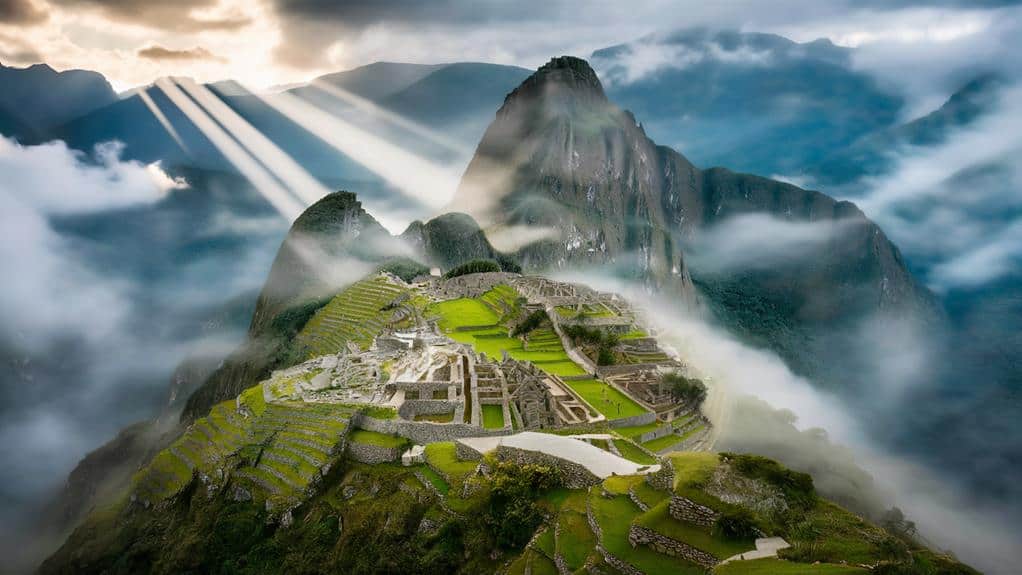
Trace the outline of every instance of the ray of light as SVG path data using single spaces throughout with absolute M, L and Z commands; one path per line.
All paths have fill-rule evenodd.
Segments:
M 287 154 L 207 88 L 190 79 L 180 79 L 176 82 L 188 94 L 253 156 L 281 181 L 287 188 L 307 205 L 314 203 L 327 194 L 329 190 L 313 177 Z
M 178 86 L 168 79 L 162 78 L 155 83 L 167 96 L 239 172 L 249 180 L 256 189 L 260 193 L 291 223 L 301 214 L 305 206 L 291 194 L 258 162 L 229 135 L 204 111 L 181 90 Z
M 367 99 L 361 97 L 322 80 L 316 80 L 308 85 L 326 94 L 353 106 L 360 111 L 388 122 L 464 156 L 471 156 L 473 151 L 459 142 L 423 125 L 406 118 L 382 107 Z
M 291 94 L 256 94 L 265 103 L 329 145 L 367 168 L 395 187 L 408 198 L 418 202 L 436 211 L 444 206 L 457 186 L 459 176 L 454 170 L 439 166 L 383 139 L 336 117 Z
M 171 123 L 152 99 L 148 92 L 148 88 L 144 88 L 137 91 L 137 95 L 155 117 L 162 126 L 183 151 L 190 157 L 191 153 Z

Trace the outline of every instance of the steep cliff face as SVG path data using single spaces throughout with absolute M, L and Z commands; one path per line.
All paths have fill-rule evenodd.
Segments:
M 652 289 L 694 294 L 693 277 L 718 315 L 749 338 L 776 348 L 802 371 L 811 374 L 814 353 L 803 353 L 819 331 L 844 327 L 878 309 L 932 312 L 931 297 L 908 272 L 898 251 L 879 228 L 853 204 L 778 181 L 719 168 L 699 170 L 680 153 L 654 143 L 632 115 L 607 100 L 597 76 L 585 61 L 569 57 L 553 58 L 507 97 L 468 167 L 452 205 L 475 216 L 485 226 L 528 226 L 549 231 L 549 238 L 522 248 L 518 255 L 527 268 L 536 269 L 565 266 L 611 266 L 620 274 L 641 280 Z M 724 275 L 697 270 L 690 250 L 703 233 L 720 224 L 751 214 L 767 216 L 783 224 L 810 224 L 841 228 L 808 258 L 792 258 L 777 266 L 758 266 Z
M 267 375 L 272 369 L 287 365 L 295 356 L 293 338 L 313 313 L 328 301 L 333 294 L 362 276 L 388 256 L 402 253 L 398 243 L 361 205 L 352 192 L 337 192 L 327 196 L 309 208 L 294 222 L 275 259 L 255 309 L 246 342 L 226 359 L 220 367 L 190 396 L 181 417 L 187 422 L 203 415 L 216 403 L 232 398 Z
M 562 56 L 545 65 L 508 96 L 484 136 L 464 176 L 452 205 L 475 216 L 483 225 L 526 226 L 548 230 L 555 239 L 524 248 L 520 255 L 525 266 L 534 269 L 580 265 L 613 266 L 625 275 L 639 278 L 656 289 L 675 288 L 690 292 L 691 286 L 677 239 L 672 233 L 662 194 L 669 186 L 660 167 L 660 152 L 631 115 L 610 104 L 594 71 L 582 60 Z M 677 177 L 696 176 L 695 168 L 678 155 L 674 167 Z

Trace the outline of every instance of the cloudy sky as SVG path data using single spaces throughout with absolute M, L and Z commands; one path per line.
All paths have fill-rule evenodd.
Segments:
M 535 67 L 558 52 L 585 55 L 592 50 L 668 29 L 695 26 L 723 27 L 776 32 L 802 42 L 824 36 L 841 45 L 878 47 L 872 55 L 877 68 L 896 66 L 900 60 L 922 51 L 930 54 L 968 41 L 971 50 L 948 50 L 957 57 L 980 57 L 998 45 L 980 40 L 997 36 L 1006 20 L 1014 20 L 1016 2 L 991 0 L 883 0 L 853 1 L 783 0 L 772 2 L 729 0 L 713 3 L 669 0 L 591 1 L 581 4 L 572 0 L 515 1 L 495 0 L 196 0 L 158 1 L 138 0 L 0 0 L 0 63 L 22 65 L 45 61 L 57 69 L 90 68 L 105 74 L 118 90 L 148 83 L 162 75 L 187 75 L 203 81 L 231 78 L 259 87 L 305 80 L 319 74 L 382 60 L 428 62 L 476 60 Z

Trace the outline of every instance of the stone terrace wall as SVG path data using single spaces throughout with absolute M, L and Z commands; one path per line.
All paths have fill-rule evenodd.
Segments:
M 527 464 L 536 464 L 554 467 L 561 471 L 564 485 L 570 489 L 580 489 L 599 484 L 602 481 L 586 468 L 575 463 L 544 453 L 526 450 L 501 445 L 496 448 L 497 459 L 513 462 L 520 465 Z
M 391 448 L 367 444 L 353 442 L 349 442 L 347 449 L 347 455 L 352 459 L 359 462 L 369 464 L 377 464 L 394 461 L 400 457 L 401 453 L 401 448 Z
M 641 434 L 637 439 L 638 443 L 643 443 L 669 435 L 674 432 L 673 426 L 669 423 L 667 423 L 651 431 Z
M 645 545 L 659 553 L 682 558 L 709 569 L 713 568 L 719 562 L 715 556 L 691 546 L 686 543 L 668 537 L 642 526 L 634 524 L 630 527 L 628 539 L 630 544 L 634 547 L 638 545 Z
M 625 418 L 610 420 L 608 421 L 608 425 L 613 428 L 634 426 L 650 424 L 656 422 L 656 414 L 653 412 L 647 412 L 645 413 Z
M 439 281 L 433 288 L 435 295 L 442 299 L 454 299 L 464 297 L 477 298 L 498 284 L 508 284 L 511 280 L 521 276 L 517 274 L 502 272 L 488 272 L 469 274 Z
M 462 402 L 454 402 L 446 400 L 406 400 L 399 409 L 399 415 L 405 419 L 412 420 L 418 415 L 437 415 L 455 412 Z
M 651 473 L 645 475 L 645 480 L 653 488 L 672 492 L 674 483 L 674 474 L 673 464 L 669 458 L 660 458 L 660 463 L 661 467 L 658 471 Z
M 720 514 L 710 508 L 683 497 L 675 495 L 671 497 L 668 509 L 670 516 L 677 520 L 703 526 L 712 526 Z
M 508 435 L 508 431 L 503 429 L 497 430 L 489 430 L 463 423 L 453 423 L 443 424 L 428 422 L 419 422 L 396 419 L 383 420 L 370 417 L 363 414 L 357 414 L 351 421 L 353 426 L 371 431 L 394 435 L 407 438 L 418 444 L 424 444 L 433 442 L 448 441 L 465 437 L 495 436 Z

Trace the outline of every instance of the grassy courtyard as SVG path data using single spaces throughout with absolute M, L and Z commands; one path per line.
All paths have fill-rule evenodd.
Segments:
M 646 413 L 645 409 L 629 397 L 605 383 L 595 379 L 587 379 L 575 381 L 564 381 L 568 386 L 581 396 L 591 405 L 603 414 L 609 419 L 618 419 Z

